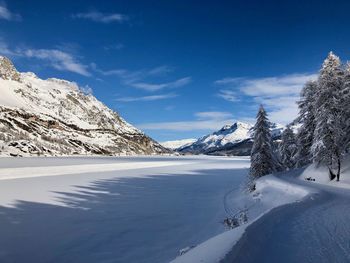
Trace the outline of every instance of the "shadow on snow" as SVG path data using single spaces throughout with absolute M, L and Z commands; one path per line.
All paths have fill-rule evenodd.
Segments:
M 225 216 L 222 201 L 225 192 L 242 182 L 248 170 L 244 169 L 231 170 L 227 169 L 195 171 L 196 174 L 167 175 L 155 176 L 144 178 L 131 178 L 104 180 L 93 182 L 88 187 L 76 186 L 76 192 L 72 193 L 58 192 L 58 198 L 65 206 L 19 201 L 14 208 L 0 207 L 0 262 L 36 262 L 85 262 L 165 262 L 175 257 L 179 249 L 204 241 L 210 237 L 223 231 L 223 226 L 219 223 Z

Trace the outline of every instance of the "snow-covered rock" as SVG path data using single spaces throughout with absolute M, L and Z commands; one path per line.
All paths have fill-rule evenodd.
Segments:
M 0 56 L 0 152 L 10 153 L 11 142 L 21 140 L 28 141 L 34 147 L 18 148 L 23 155 L 40 154 L 52 155 L 69 154 L 149 154 L 164 153 L 169 151 L 124 120 L 119 114 L 110 109 L 91 94 L 86 94 L 76 83 L 54 78 L 44 80 L 39 78 L 33 73 L 19 73 L 10 60 Z M 22 153 L 21 149 L 28 149 Z M 36 149 L 32 153 L 29 149 Z

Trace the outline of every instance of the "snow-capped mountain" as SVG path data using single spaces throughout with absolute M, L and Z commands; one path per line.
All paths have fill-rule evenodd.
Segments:
M 178 140 L 169 141 L 161 142 L 160 144 L 165 147 L 169 149 L 175 150 L 183 148 L 190 145 L 191 144 L 197 141 L 197 139 L 191 138 L 190 139 L 186 139 Z
M 170 152 L 162 146 L 128 123 L 115 112 L 96 99 L 92 94 L 86 94 L 74 82 L 52 78 L 45 80 L 39 78 L 33 73 L 19 73 L 10 60 L 0 56 L 0 151 L 13 155 L 47 154 L 48 155 L 77 154 L 150 154 Z
M 192 154 L 200 154 L 223 155 L 250 155 L 250 151 L 252 146 L 252 141 L 253 133 L 252 131 L 253 125 L 247 123 L 241 122 L 237 122 L 232 125 L 226 125 L 219 130 L 208 135 L 202 137 L 193 143 L 184 147 L 176 149 L 178 152 L 185 154 L 191 153 Z M 284 129 L 283 125 L 272 123 L 271 126 L 271 134 L 274 139 L 277 139 L 282 133 Z

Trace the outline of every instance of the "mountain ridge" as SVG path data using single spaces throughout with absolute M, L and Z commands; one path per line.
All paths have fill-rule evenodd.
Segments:
M 175 150 L 189 145 L 197 141 L 197 139 L 191 138 L 187 139 L 175 140 L 170 141 L 166 141 L 159 143 L 163 146 L 169 149 Z
M 193 143 L 189 145 L 175 149 L 178 152 L 182 154 L 197 154 L 220 155 L 250 155 L 250 151 L 253 143 L 253 130 L 252 132 L 253 125 L 248 123 L 238 121 L 230 125 L 225 125 L 220 129 L 207 135 L 203 136 Z M 272 136 L 275 140 L 280 137 L 285 127 L 279 124 L 271 123 L 271 132 Z
M 67 154 L 108 154 L 112 155 L 125 154 L 159 154 L 172 152 L 167 149 L 124 120 L 120 115 L 95 98 L 92 94 L 85 94 L 76 83 L 55 78 L 41 79 L 31 72 L 25 73 L 18 72 L 10 60 L 4 57 L 0 57 L 0 90 L 2 95 L 0 99 L 0 150 L 3 155 L 17 155 L 22 156 L 36 154 L 54 155 Z

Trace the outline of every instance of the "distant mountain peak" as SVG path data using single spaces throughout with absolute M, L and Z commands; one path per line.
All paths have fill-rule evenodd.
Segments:
M 249 155 L 251 147 L 253 136 L 253 124 L 238 121 L 230 125 L 225 125 L 219 130 L 207 135 L 200 138 L 195 142 L 191 144 L 181 148 L 175 149 L 178 151 L 185 154 L 189 153 L 196 154 L 224 154 L 228 153 L 235 155 Z M 272 137 L 276 138 L 281 135 L 284 128 L 284 126 L 279 124 L 271 123 L 271 129 Z
M 175 150 L 180 149 L 189 145 L 198 140 L 196 139 L 191 138 L 189 139 L 176 140 L 170 141 L 166 141 L 161 143 L 162 146 L 172 150 Z
M 239 121 L 234 122 L 236 123 L 231 124 L 227 124 L 223 126 L 220 130 L 220 131 L 233 130 L 238 129 L 236 128 L 251 129 L 252 127 L 252 125 L 248 123 L 246 123 Z
M 20 80 L 20 75 L 19 73 L 13 64 L 11 60 L 6 57 L 2 56 L 0 56 L 0 78 L 7 80 L 21 81 Z
M 225 125 L 219 130 L 223 131 L 228 130 L 232 128 L 232 125 L 228 124 Z

